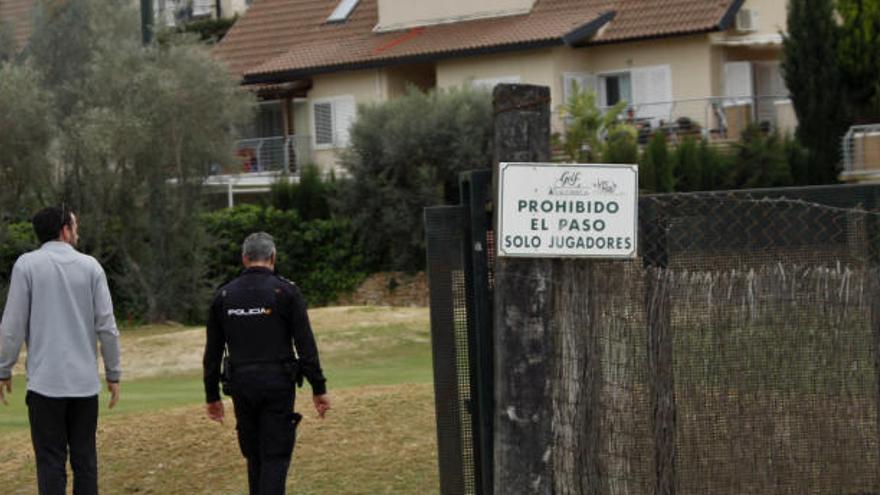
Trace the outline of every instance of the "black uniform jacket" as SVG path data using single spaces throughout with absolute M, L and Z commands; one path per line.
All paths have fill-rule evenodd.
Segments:
M 325 379 L 321 368 L 316 344 L 307 313 L 305 300 L 297 285 L 277 275 L 267 268 L 255 267 L 245 270 L 241 275 L 218 290 L 211 305 L 208 317 L 206 346 L 204 356 L 204 383 L 207 402 L 220 401 L 219 386 L 221 361 L 226 344 L 234 371 L 236 365 L 259 363 L 279 363 L 294 356 L 298 358 L 301 371 L 310 384 L 316 396 L 326 393 Z

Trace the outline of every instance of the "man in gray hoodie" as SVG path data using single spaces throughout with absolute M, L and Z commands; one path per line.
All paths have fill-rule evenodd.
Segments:
M 100 383 L 97 366 L 97 344 L 99 340 L 112 409 L 119 397 L 120 359 L 118 336 L 109 289 L 104 271 L 95 258 L 77 252 L 78 228 L 76 214 L 65 207 L 49 207 L 38 212 L 32 220 L 41 247 L 18 258 L 13 268 L 8 295 L 0 326 L 0 401 L 7 403 L 5 393 L 12 393 L 12 369 L 17 360 L 23 343 L 27 343 L 27 389 L 26 400 L 37 467 L 39 495 L 65 494 L 68 450 L 74 479 L 73 490 L 75 495 L 97 495 L 96 434 Z

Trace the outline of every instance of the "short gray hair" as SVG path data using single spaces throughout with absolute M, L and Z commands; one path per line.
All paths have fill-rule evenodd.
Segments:
M 251 261 L 268 261 L 276 251 L 274 240 L 272 236 L 265 232 L 257 232 L 249 235 L 244 241 L 242 247 L 242 254 Z

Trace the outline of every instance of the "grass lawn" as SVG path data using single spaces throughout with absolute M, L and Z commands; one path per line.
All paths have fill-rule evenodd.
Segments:
M 316 420 L 305 388 L 297 408 L 307 416 L 300 429 L 290 481 L 290 493 L 309 494 L 438 493 L 432 377 L 427 310 L 422 308 L 327 308 L 310 311 L 335 407 L 326 421 Z M 204 419 L 200 365 L 204 329 L 168 326 L 124 330 L 122 340 L 125 375 L 120 403 L 112 412 L 105 408 L 106 396 L 103 392 L 98 434 L 102 493 L 246 493 L 246 474 L 234 435 L 234 420 L 221 426 Z M 5 493 L 34 493 L 34 471 L 24 404 L 24 380 L 19 374 L 9 407 L 0 408 L 0 485 Z M 231 415 L 231 403 L 227 403 L 227 412 Z

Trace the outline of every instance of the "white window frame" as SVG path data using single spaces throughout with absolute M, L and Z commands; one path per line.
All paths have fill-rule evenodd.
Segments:
M 724 63 L 722 68 L 723 74 L 724 106 L 732 106 L 749 105 L 753 104 L 755 95 L 755 73 L 752 61 L 730 61 Z
M 626 101 L 627 106 L 633 106 L 637 104 L 634 102 L 633 85 L 633 71 L 629 69 L 623 70 L 602 72 L 597 75 L 597 86 L 596 90 L 598 99 L 597 100 L 597 105 L 601 108 L 609 108 L 613 106 L 607 102 L 607 79 L 613 77 L 628 76 L 630 81 L 630 100 L 628 101 L 621 99 L 621 101 Z
M 310 120 L 312 134 L 311 141 L 314 150 L 329 150 L 348 146 L 350 126 L 356 116 L 357 111 L 355 98 L 351 95 L 342 95 L 340 96 L 318 98 L 312 99 L 309 103 Z M 331 130 L 332 134 L 331 143 L 317 143 L 317 122 L 315 114 L 315 106 L 319 104 L 330 104 L 331 110 Z M 340 114 L 340 105 L 349 104 L 352 114 L 348 122 L 339 122 L 346 117 Z
M 658 64 L 656 65 L 631 67 L 617 70 L 604 71 L 596 73 L 598 98 L 597 104 L 601 109 L 606 110 L 611 107 L 607 102 L 607 97 L 605 89 L 605 81 L 607 77 L 612 77 L 629 73 L 631 100 L 627 102 L 628 106 L 636 109 L 636 118 L 650 118 L 653 124 L 658 124 L 660 120 L 666 120 L 674 100 L 674 95 L 672 75 L 672 66 L 668 64 Z M 666 94 L 662 99 L 654 101 L 643 101 L 638 98 L 637 73 L 643 73 L 662 69 L 665 73 Z

